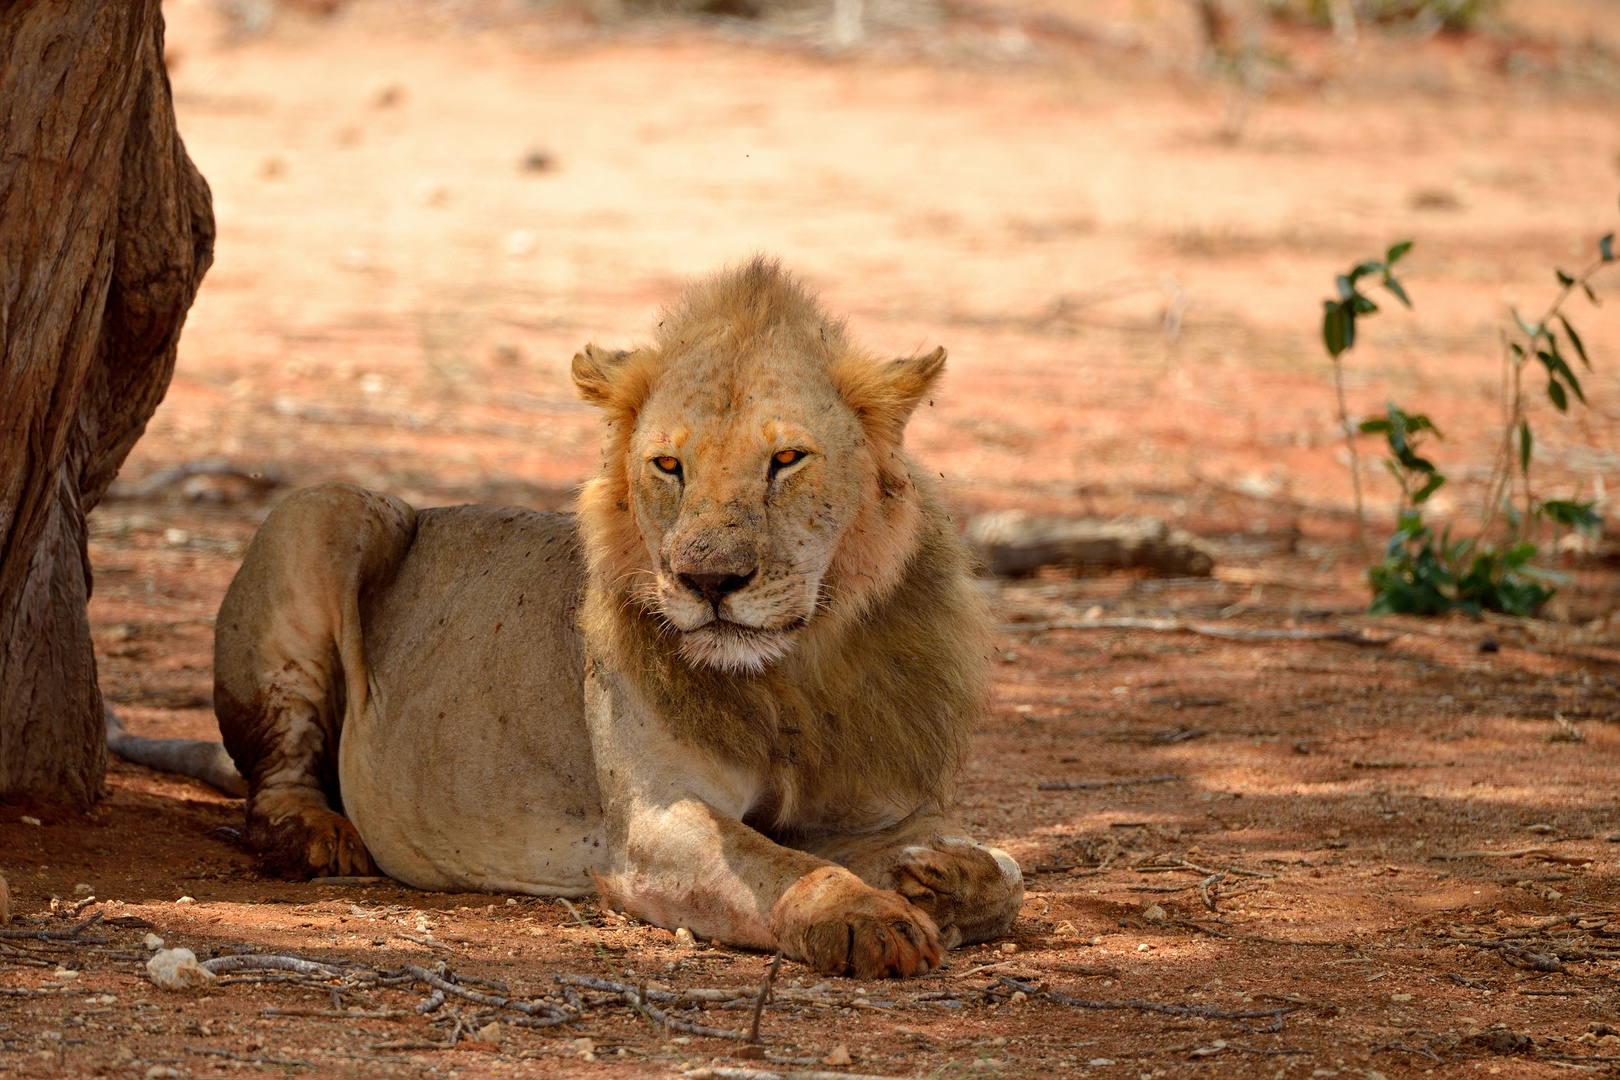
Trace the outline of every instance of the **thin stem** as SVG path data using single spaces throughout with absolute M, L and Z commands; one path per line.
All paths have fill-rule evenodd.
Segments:
M 1359 458 L 1348 414 L 1343 377 L 1343 366 L 1340 356 L 1333 356 L 1334 380 L 1341 426 L 1349 455 L 1357 525 L 1357 539 L 1360 556 L 1364 562 L 1368 556 L 1366 521 L 1360 479 Z

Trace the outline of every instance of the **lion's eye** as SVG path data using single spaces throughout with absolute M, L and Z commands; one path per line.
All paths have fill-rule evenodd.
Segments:
M 681 476 L 681 463 L 678 458 L 671 456 L 660 456 L 653 459 L 654 465 L 661 471 L 670 475 Z
M 804 452 L 796 449 L 781 450 L 772 456 L 771 469 L 773 473 L 798 462 L 806 456 Z

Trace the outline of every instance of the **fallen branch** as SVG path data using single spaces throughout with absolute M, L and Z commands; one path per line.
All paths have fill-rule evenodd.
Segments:
M 1502 851 L 1476 850 L 1438 854 L 1430 857 L 1432 861 L 1454 861 L 1471 858 L 1506 858 L 1527 857 L 1567 865 L 1583 865 L 1594 861 L 1593 857 L 1581 855 L 1570 855 L 1554 852 L 1545 847 L 1536 846 Z
M 679 996 L 669 992 L 649 990 L 610 980 L 576 976 L 553 975 L 559 985 L 569 985 L 617 993 L 631 1006 L 639 1009 L 658 1024 L 670 1029 L 705 1037 L 750 1041 L 747 1033 L 705 1026 L 676 1019 L 649 1003 L 653 999 L 665 1001 L 678 1000 Z
M 1186 780 L 1185 776 L 1176 773 L 1143 778 L 1093 781 L 1056 781 L 1039 783 L 1038 789 L 1044 791 L 1067 790 L 1100 790 L 1121 787 L 1148 785 Z
M 245 970 L 264 970 L 285 971 L 307 976 L 336 978 L 362 973 L 353 969 L 346 969 L 323 963 L 285 955 L 236 954 L 217 957 L 203 962 L 198 965 L 212 974 L 218 975 L 226 972 Z M 368 971 L 363 974 L 375 974 Z
M 1024 992 L 1031 997 L 1043 997 L 1072 1007 L 1098 1010 L 1143 1011 L 1183 1017 L 1229 1020 L 1272 1018 L 1279 1026 L 1283 1017 L 1306 1006 L 1299 1004 L 1268 1010 L 1222 1010 L 1211 1006 L 1164 1003 L 1139 1000 L 1109 1001 L 1080 999 L 1002 975 L 996 975 L 997 981 L 1015 990 Z
M 1097 630 L 1124 629 L 1160 632 L 1184 632 L 1202 636 L 1234 641 L 1307 640 L 1314 641 L 1338 641 L 1366 647 L 1382 647 L 1397 639 L 1393 636 L 1385 638 L 1369 637 L 1363 631 L 1343 630 L 1310 630 L 1233 627 L 1188 622 L 1169 618 L 1106 618 L 1102 619 L 1057 620 L 1035 622 L 1003 623 L 998 628 L 1007 632 L 1030 633 L 1054 630 Z
M 522 1002 L 499 996 L 480 993 L 455 984 L 424 968 L 406 964 L 403 969 L 430 986 L 448 995 L 454 995 L 475 1003 L 497 1008 L 509 1008 L 532 1016 L 543 1015 L 560 1023 L 576 1019 L 578 1015 L 563 1007 L 544 1002 Z
M 297 1067 L 316 1068 L 315 1063 L 299 1059 L 266 1056 L 262 1055 L 247 1055 L 225 1050 L 192 1046 L 183 1046 L 184 1050 L 191 1053 L 248 1063 L 265 1064 L 287 1067 Z

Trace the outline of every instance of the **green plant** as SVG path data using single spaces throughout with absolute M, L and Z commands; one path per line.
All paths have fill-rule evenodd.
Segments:
M 1325 300 L 1322 330 L 1323 341 L 1332 361 L 1340 424 L 1349 454 L 1359 543 L 1363 557 L 1367 555 L 1366 523 L 1360 476 L 1360 465 L 1353 426 L 1348 413 L 1344 388 L 1342 355 L 1355 345 L 1357 318 L 1375 313 L 1380 309 L 1360 288 L 1361 279 L 1374 275 L 1380 276 L 1382 286 L 1410 309 L 1411 303 L 1403 287 L 1393 274 L 1393 267 L 1412 248 L 1412 241 L 1402 241 L 1390 247 L 1382 261 L 1368 260 L 1336 278 L 1337 299 Z
M 1530 480 L 1535 444 L 1524 377 L 1533 360 L 1547 376 L 1546 397 L 1560 413 L 1568 413 L 1571 397 L 1585 404 L 1585 393 L 1567 355 L 1573 355 L 1585 370 L 1591 367 L 1585 344 L 1562 309 L 1578 288 L 1596 305 L 1591 277 L 1616 260 L 1613 233 L 1599 239 L 1597 259 L 1576 276 L 1555 269 L 1560 292 L 1535 324 L 1513 311 L 1515 330 L 1503 332 L 1503 400 L 1504 428 L 1476 535 L 1454 540 L 1450 523 L 1438 533 L 1424 520 L 1425 504 L 1447 479 L 1418 449 L 1426 436 L 1443 437 L 1429 418 L 1388 403 L 1385 416 L 1361 422 L 1360 433 L 1382 435 L 1389 451 L 1385 464 L 1401 491 L 1397 525 L 1380 562 L 1368 568 L 1374 613 L 1436 614 L 1457 609 L 1476 614 L 1488 609 L 1529 617 L 1554 594 L 1559 575 L 1533 567 L 1544 523 L 1594 534 L 1603 526 L 1594 501 L 1537 498 Z M 1364 529 L 1357 459 L 1345 404 L 1340 356 L 1354 345 L 1356 317 L 1378 310 L 1356 287 L 1359 279 L 1382 273 L 1385 287 L 1410 306 L 1403 288 L 1390 275 L 1390 266 L 1412 246 L 1407 242 L 1392 247 L 1383 262 L 1367 262 L 1337 280 L 1339 299 L 1325 302 L 1323 337 L 1334 363 L 1341 422 L 1352 448 L 1351 466 L 1356 492 L 1358 524 Z
M 1373 24 L 1416 24 L 1420 27 L 1426 25 L 1451 32 L 1462 32 L 1473 28 L 1481 17 L 1500 5 L 1500 0 L 1266 0 L 1265 8 L 1272 18 L 1290 21 L 1303 21 L 1325 26 L 1344 21 L 1346 12 L 1356 21 Z
M 1538 499 L 1530 482 L 1535 442 L 1527 411 L 1533 396 L 1526 391 L 1525 377 L 1532 361 L 1540 365 L 1547 379 L 1545 395 L 1557 411 L 1568 413 L 1571 397 L 1586 405 L 1584 390 L 1567 357 L 1572 354 L 1584 370 L 1592 370 L 1584 342 L 1562 309 L 1579 289 L 1594 306 L 1599 302 L 1589 283 L 1594 275 L 1616 260 L 1613 232 L 1598 239 L 1596 259 L 1574 277 L 1557 268 L 1554 272 L 1559 288 L 1551 304 L 1533 325 L 1516 310 L 1512 311 L 1515 326 L 1502 334 L 1504 430 L 1495 459 L 1480 522 L 1480 534 L 1487 534 L 1502 520 L 1510 537 L 1538 541 L 1543 520 L 1554 526 L 1592 532 L 1602 528 L 1591 501 Z
M 1551 576 L 1528 565 L 1537 548 L 1531 541 L 1482 546 L 1474 539 L 1452 539 L 1449 525 L 1438 536 L 1424 520 L 1424 504 L 1447 480 L 1430 460 L 1418 453 L 1419 442 L 1427 434 L 1443 437 L 1427 415 L 1409 414 L 1390 402 L 1385 417 L 1365 420 L 1359 427 L 1363 433 L 1383 435 L 1390 454 L 1384 463 L 1401 490 L 1397 528 L 1386 546 L 1383 560 L 1367 570 L 1373 593 L 1372 612 L 1429 615 L 1458 609 L 1476 615 L 1487 609 L 1528 616 L 1553 595 L 1553 589 L 1541 582 Z

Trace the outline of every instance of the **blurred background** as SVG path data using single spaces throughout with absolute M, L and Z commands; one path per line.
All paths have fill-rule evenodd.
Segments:
M 1367 600 L 1321 308 L 1337 273 L 1405 238 L 1415 242 L 1401 269 L 1413 311 L 1387 302 L 1345 359 L 1351 418 L 1380 413 L 1389 399 L 1429 415 L 1445 434 L 1430 455 L 1453 479 L 1433 502 L 1437 517 L 1477 511 L 1501 436 L 1502 341 L 1514 309 L 1539 313 L 1620 217 L 1620 5 L 1604 0 L 562 0 L 170 0 L 167 57 L 182 135 L 215 194 L 218 258 L 190 315 L 171 392 L 92 523 L 103 678 L 115 703 L 188 707 L 205 734 L 208 621 L 257 521 L 290 486 L 338 478 L 396 492 L 419 506 L 475 500 L 564 509 L 597 460 L 597 418 L 573 396 L 566 372 L 579 345 L 637 342 L 687 280 L 760 251 L 781 256 L 880 355 L 946 345 L 952 362 L 941 392 L 911 425 L 912 452 L 945 477 L 956 510 L 1154 516 L 1204 537 L 1232 582 L 1277 563 L 1321 605 L 1354 608 Z M 1584 406 L 1533 405 L 1541 497 L 1597 499 L 1620 482 L 1614 438 L 1620 351 L 1620 273 L 1568 308 L 1593 359 Z M 1562 591 L 1547 613 L 1607 634 L 1616 594 L 1606 541 L 1588 539 L 1559 556 L 1582 585 Z M 1398 493 L 1364 440 L 1368 517 L 1375 544 L 1390 532 Z M 132 637 L 176 637 L 156 652 Z

